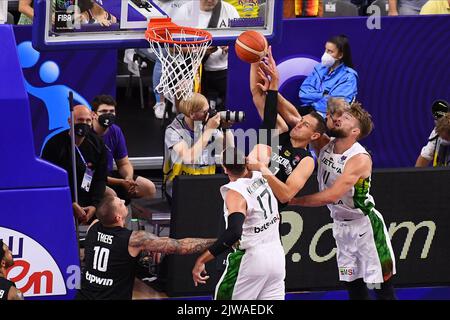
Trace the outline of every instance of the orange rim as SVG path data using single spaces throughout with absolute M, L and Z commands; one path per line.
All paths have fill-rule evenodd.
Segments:
M 183 27 L 171 22 L 171 18 L 154 18 L 149 21 L 145 36 L 148 41 L 181 45 L 186 44 L 201 44 L 212 40 L 212 35 L 208 32 L 204 30 L 190 27 Z M 167 37 L 168 34 L 176 34 L 182 33 L 188 35 L 199 37 L 203 37 L 203 39 L 192 40 L 180 39 L 174 40 Z

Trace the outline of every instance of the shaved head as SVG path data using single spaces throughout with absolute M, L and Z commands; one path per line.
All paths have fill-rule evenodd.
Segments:
M 87 106 L 83 105 L 77 105 L 73 107 L 74 116 L 75 115 L 77 115 L 81 113 L 81 114 L 84 113 L 90 113 L 91 111 Z
M 73 112 L 74 124 L 81 123 L 85 123 L 89 125 L 93 124 L 92 123 L 92 113 L 90 109 L 87 106 L 83 105 L 77 105 L 73 107 Z M 70 117 L 68 120 L 70 124 Z

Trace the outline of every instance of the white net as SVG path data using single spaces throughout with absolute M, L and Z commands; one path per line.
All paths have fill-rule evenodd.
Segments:
M 182 28 L 175 33 L 171 32 L 167 29 L 163 33 L 151 30 L 152 37 L 147 38 L 150 44 L 150 47 L 162 64 L 162 72 L 160 82 L 156 88 L 157 92 L 168 97 L 174 97 L 181 100 L 189 98 L 193 94 L 195 76 L 208 47 L 210 46 L 211 40 L 206 38 L 204 33 L 201 29 L 196 34 L 186 33 Z M 176 41 L 175 43 L 168 43 L 167 40 Z

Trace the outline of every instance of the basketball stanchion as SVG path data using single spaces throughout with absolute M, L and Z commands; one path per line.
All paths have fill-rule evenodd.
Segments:
M 74 118 L 73 114 L 74 102 L 73 91 L 70 91 L 68 96 L 70 112 L 70 127 L 71 149 L 72 164 L 73 184 L 73 195 L 74 197 L 72 201 L 77 204 L 78 202 L 77 176 L 76 165 L 75 142 Z M 81 267 L 80 246 L 80 234 L 78 218 L 74 215 L 74 219 L 78 252 L 79 261 Z M 74 209 L 72 204 L 72 214 Z
M 204 30 L 188 27 L 180 26 L 172 22 L 170 18 L 154 18 L 149 21 L 145 36 L 150 45 L 150 49 L 154 52 L 162 64 L 162 74 L 160 82 L 156 88 L 157 92 L 166 96 L 174 97 L 179 100 L 188 98 L 193 94 L 194 78 L 196 73 L 208 48 L 212 41 L 212 35 L 208 32 Z

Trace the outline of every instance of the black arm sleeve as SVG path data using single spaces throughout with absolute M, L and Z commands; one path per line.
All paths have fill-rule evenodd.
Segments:
M 245 219 L 245 215 L 241 212 L 235 212 L 228 215 L 228 227 L 212 246 L 208 249 L 213 256 L 215 257 L 220 254 L 224 252 L 228 249 L 235 243 L 239 240 L 242 234 L 242 227 Z
M 278 91 L 274 90 L 268 90 L 267 93 L 266 100 L 265 98 L 264 115 L 263 122 L 261 126 L 261 129 L 275 129 L 277 116 L 277 109 Z

